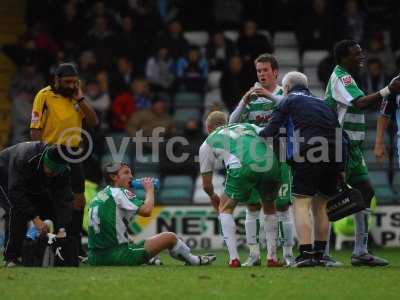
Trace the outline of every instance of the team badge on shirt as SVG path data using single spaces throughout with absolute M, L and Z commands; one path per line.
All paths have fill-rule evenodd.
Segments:
M 32 111 L 31 118 L 31 122 L 34 123 L 38 123 L 40 120 L 40 116 L 38 112 L 36 111 Z
M 341 79 L 342 82 L 345 87 L 349 85 L 353 82 L 353 79 L 351 75 L 345 75 L 347 76 L 343 76 Z
M 125 194 L 128 198 L 129 199 L 135 198 L 136 196 L 134 193 L 129 190 L 125 189 L 124 192 Z

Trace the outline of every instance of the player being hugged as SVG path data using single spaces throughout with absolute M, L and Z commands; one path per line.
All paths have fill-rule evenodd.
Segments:
M 148 263 L 150 259 L 156 256 L 163 250 L 167 249 L 172 257 L 183 262 L 187 265 L 207 265 L 212 263 L 217 257 L 211 254 L 198 256 L 192 254 L 190 248 L 172 232 L 163 232 L 136 244 L 131 241 L 128 227 L 135 215 L 146 217 L 151 215 L 154 205 L 154 186 L 151 178 L 143 178 L 142 182 L 146 195 L 144 202 L 137 198 L 135 194 L 129 190 L 133 176 L 130 168 L 126 163 L 117 162 L 109 164 L 105 168 L 104 173 L 106 181 L 109 185 L 97 194 L 91 203 L 89 213 L 90 220 L 88 234 L 89 264 L 96 266 L 135 266 Z
M 288 209 L 292 203 L 292 195 L 291 191 L 292 183 L 292 178 L 291 167 L 283 160 L 280 164 L 282 186 L 274 202 L 268 203 L 265 217 L 260 205 L 260 195 L 255 191 L 252 192 L 248 201 L 246 209 L 246 218 L 245 222 L 246 240 L 250 251 L 248 259 L 243 265 L 248 267 L 260 265 L 260 247 L 257 241 L 257 221 L 259 220 L 260 227 L 259 234 L 260 244 L 266 244 L 268 255 L 267 265 L 270 267 L 281 266 L 281 263 L 277 259 L 277 239 L 282 246 L 284 262 L 286 266 L 292 265 L 294 259 L 292 249 L 294 244 L 293 233 L 294 228 L 292 216 Z M 284 99 L 282 87 L 277 84 L 279 68 L 278 63 L 275 57 L 268 53 L 264 53 L 254 60 L 258 81 L 243 97 L 236 108 L 232 113 L 229 119 L 229 123 L 235 123 L 244 122 L 254 124 L 261 127 L 267 126 L 272 113 L 280 102 Z M 264 233 L 264 227 L 266 232 L 266 237 Z
M 227 117 L 223 112 L 215 111 L 207 117 L 206 124 L 209 135 L 205 142 L 201 145 L 199 152 L 200 168 L 203 184 L 203 188 L 210 198 L 212 204 L 219 214 L 223 237 L 228 249 L 230 258 L 229 266 L 235 268 L 241 266 L 237 249 L 236 226 L 233 216 L 234 209 L 238 203 L 249 204 L 250 195 L 254 190 L 259 196 L 257 204 L 262 204 L 265 213 L 278 192 L 280 185 L 280 172 L 279 163 L 274 154 L 272 148 L 263 141 L 256 133 L 262 129 L 256 125 L 245 123 L 227 125 Z M 223 159 L 227 172 L 224 193 L 220 196 L 215 193 L 212 182 L 214 162 L 219 158 Z

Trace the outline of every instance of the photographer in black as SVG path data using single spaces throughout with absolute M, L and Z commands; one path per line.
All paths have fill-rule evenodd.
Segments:
M 28 221 L 32 221 L 42 237 L 48 232 L 48 227 L 42 220 L 49 219 L 53 220 L 56 233 L 60 229 L 65 229 L 68 233 L 72 219 L 73 195 L 70 182 L 70 168 L 68 163 L 63 160 L 59 152 L 62 147 L 51 146 L 38 142 L 27 142 L 17 144 L 5 149 L 0 152 L 0 206 L 6 211 L 5 224 L 5 246 L 4 257 L 5 267 L 14 267 L 21 263 L 19 259 L 22 255 L 22 246 L 27 230 Z

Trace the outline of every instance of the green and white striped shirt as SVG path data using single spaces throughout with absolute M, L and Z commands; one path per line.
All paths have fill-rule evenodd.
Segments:
M 361 145 L 365 138 L 366 126 L 365 119 L 365 115 L 362 111 L 353 106 L 353 102 L 359 98 L 365 95 L 360 89 L 351 75 L 341 66 L 337 65 L 333 70 L 326 89 L 325 98 L 326 103 L 338 111 L 338 119 L 343 128 L 349 136 L 352 144 Z

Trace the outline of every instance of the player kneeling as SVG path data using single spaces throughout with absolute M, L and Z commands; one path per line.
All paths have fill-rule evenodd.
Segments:
M 131 171 L 128 165 L 121 163 L 112 163 L 105 168 L 105 179 L 109 185 L 97 194 L 91 203 L 89 213 L 90 221 L 88 235 L 89 256 L 88 260 L 90 265 L 101 266 L 132 266 L 141 265 L 146 263 L 162 251 L 168 249 L 171 256 L 176 259 L 183 261 L 188 265 L 205 265 L 210 264 L 217 258 L 213 254 L 198 256 L 192 254 L 190 248 L 172 232 L 164 232 L 156 235 L 148 239 L 141 243 L 135 244 L 130 241 L 129 236 L 129 224 L 135 215 L 146 217 L 150 216 L 154 206 L 154 187 L 151 178 L 144 178 L 142 182 L 146 195 L 144 202 L 137 198 L 135 194 L 128 189 L 133 178 Z

